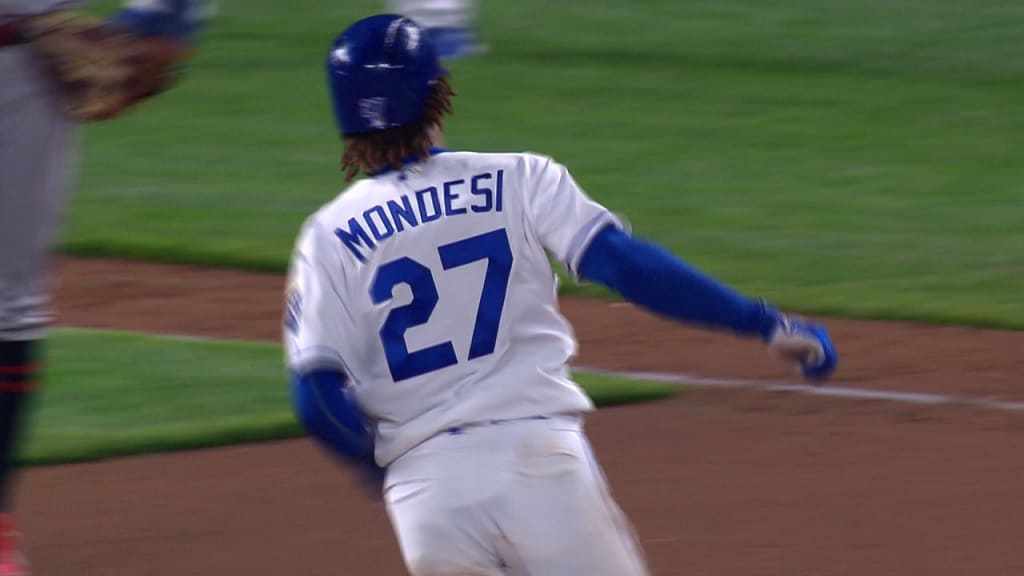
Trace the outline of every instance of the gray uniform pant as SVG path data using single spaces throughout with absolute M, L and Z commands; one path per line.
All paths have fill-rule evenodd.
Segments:
M 28 48 L 0 48 L 0 340 L 30 340 L 42 337 L 50 319 L 49 257 L 71 177 L 75 139 L 75 127 L 61 116 L 57 94 L 45 72 Z

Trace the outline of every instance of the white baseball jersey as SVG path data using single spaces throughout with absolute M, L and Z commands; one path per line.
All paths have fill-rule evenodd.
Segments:
M 557 279 L 551 267 L 548 252 L 573 271 L 593 236 L 608 224 L 619 224 L 611 212 L 587 197 L 562 165 L 539 155 L 440 152 L 425 161 L 359 181 L 306 221 L 293 255 L 290 272 L 285 337 L 290 368 L 298 373 L 320 368 L 341 368 L 349 375 L 354 396 L 376 427 L 378 463 L 387 465 L 423 441 L 453 427 L 482 422 L 593 410 L 591 401 L 570 379 L 567 362 L 577 349 L 571 327 L 559 313 L 556 298 Z

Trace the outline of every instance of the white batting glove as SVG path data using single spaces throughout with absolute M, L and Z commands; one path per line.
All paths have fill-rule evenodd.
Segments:
M 804 377 L 816 383 L 826 381 L 835 369 L 839 358 L 824 326 L 811 323 L 779 314 L 778 323 L 766 342 L 769 350 L 784 360 L 798 365 Z

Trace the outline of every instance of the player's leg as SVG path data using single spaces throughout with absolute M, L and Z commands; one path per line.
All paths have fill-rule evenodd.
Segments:
M 478 41 L 476 6 L 474 0 L 390 0 L 390 9 L 397 13 L 411 18 L 427 29 L 437 47 L 441 58 L 450 59 L 464 57 L 485 51 L 485 47 Z
M 29 407 L 31 394 L 36 385 L 39 367 L 37 362 L 38 342 L 34 340 L 18 341 L 0 341 L 0 576 L 11 576 L 28 574 L 27 562 L 22 551 L 21 537 L 11 513 L 12 479 L 10 473 L 24 417 Z
M 41 369 L 41 342 L 50 317 L 48 310 L 48 253 L 60 207 L 65 197 L 73 134 L 71 126 L 61 118 L 56 97 L 48 92 L 40 69 L 23 50 L 8 48 L 0 60 L 0 70 L 5 78 L 17 78 L 21 95 L 2 101 L 0 128 L 0 574 L 26 574 L 27 570 L 20 558 L 19 545 L 10 512 L 13 506 L 12 468 Z
M 509 567 L 508 574 L 516 576 L 645 576 L 649 573 L 644 556 L 629 521 L 611 496 L 606 480 L 579 425 L 575 422 L 554 420 L 537 426 L 529 450 L 520 450 L 516 460 L 515 485 L 496 514 L 507 540 L 501 552 Z
M 495 486 L 485 477 L 493 469 L 486 454 L 469 438 L 445 434 L 425 443 L 389 467 L 385 492 L 388 511 L 407 569 L 412 576 L 499 576 L 505 573 L 493 550 L 497 530 L 484 505 L 495 497 Z
M 543 420 L 529 419 L 467 428 L 460 433 L 437 436 L 390 466 L 385 495 L 390 516 L 409 571 L 415 576 L 488 576 L 494 574 L 541 576 L 644 576 L 648 574 L 643 555 L 626 518 L 611 497 L 601 471 L 594 460 L 578 419 L 557 417 Z

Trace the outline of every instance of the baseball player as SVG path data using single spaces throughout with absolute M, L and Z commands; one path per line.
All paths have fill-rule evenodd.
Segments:
M 341 164 L 349 179 L 366 175 L 305 221 L 292 257 L 284 320 L 294 410 L 311 434 L 382 491 L 408 571 L 415 576 L 483 575 L 631 576 L 649 573 L 632 529 L 613 499 L 583 431 L 583 415 L 594 406 L 571 378 L 567 363 L 577 350 L 571 328 L 559 312 L 550 254 L 575 276 L 610 287 L 631 302 L 670 318 L 763 340 L 769 349 L 794 362 L 810 380 L 821 381 L 831 374 L 838 360 L 825 328 L 789 317 L 761 301 L 748 299 L 696 270 L 655 244 L 632 237 L 618 218 L 582 191 L 565 167 L 541 155 L 458 152 L 442 149 L 443 127 L 454 93 L 432 42 L 415 21 L 398 15 L 378 15 L 356 22 L 335 39 L 325 64 L 335 117 L 345 143 Z
M 112 118 L 163 89 L 178 75 L 177 63 L 187 54 L 197 23 L 196 0 L 131 1 L 109 22 L 74 13 L 75 2 L 55 0 L 0 0 L 0 576 L 29 574 L 11 514 L 11 467 L 28 403 L 42 372 L 41 343 L 51 317 L 48 307 L 48 252 L 55 233 L 59 212 L 66 199 L 75 155 L 75 123 Z

